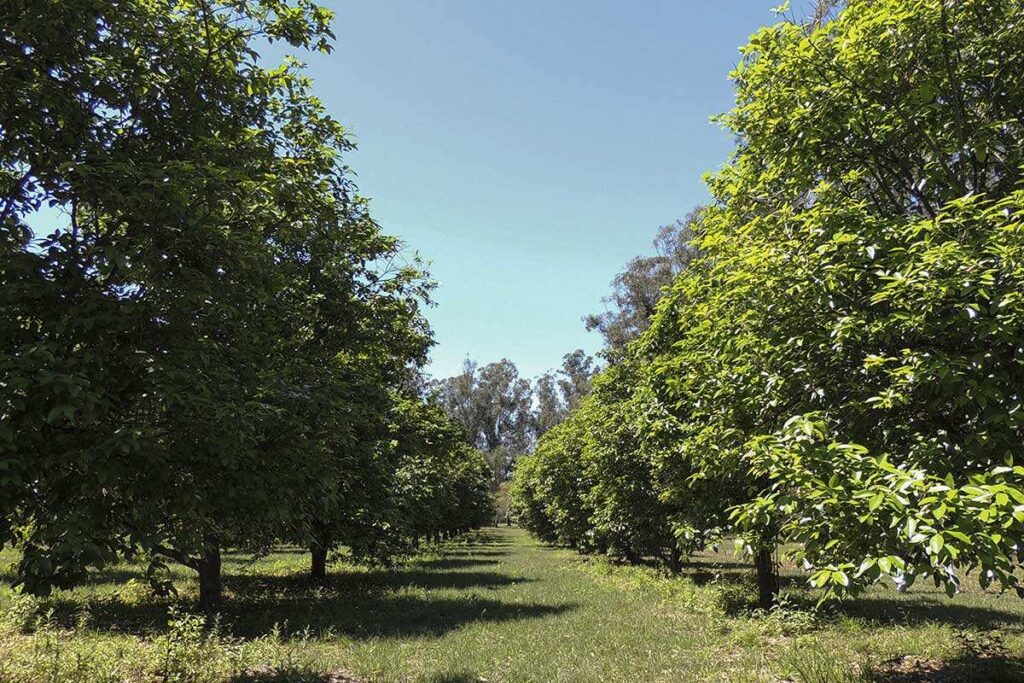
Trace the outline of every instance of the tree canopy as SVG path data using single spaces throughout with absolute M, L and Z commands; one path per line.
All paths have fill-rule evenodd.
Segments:
M 390 416 L 425 360 L 432 336 L 421 312 L 433 284 L 396 238 L 383 234 L 354 187 L 343 157 L 353 148 L 344 128 L 327 113 L 297 59 L 267 66 L 255 49 L 260 43 L 283 43 L 295 50 L 331 50 L 331 12 L 305 0 L 122 2 L 45 0 L 6 8 L 0 38 L 0 387 L 0 543 L 14 543 L 23 551 L 18 573 L 26 589 L 40 593 L 78 581 L 85 570 L 129 554 L 150 558 L 154 576 L 167 558 L 198 570 L 204 604 L 218 600 L 221 547 L 260 548 L 273 539 L 313 539 L 314 548 L 341 539 L 354 547 L 378 547 L 398 466 Z M 470 525 L 481 516 L 473 508 L 459 524 L 460 505 L 481 506 L 472 484 L 452 484 L 444 529 Z M 460 448 L 439 468 L 471 479 L 479 457 Z
M 612 526 L 643 528 L 633 515 L 642 501 L 655 501 L 683 552 L 721 534 L 735 534 L 756 555 L 763 603 L 770 603 L 778 585 L 770 553 L 788 542 L 827 596 L 848 594 L 887 576 L 908 583 L 923 575 L 954 592 L 966 571 L 982 582 L 1020 590 L 1018 549 L 1024 541 L 1024 468 L 1018 452 L 1021 373 L 1020 281 L 1024 102 L 1014 84 L 1024 73 L 1024 9 L 1017 3 L 998 0 L 926 1 L 854 0 L 837 9 L 827 2 L 812 23 L 783 21 L 752 36 L 734 73 L 737 105 L 720 119 L 738 142 L 728 164 L 707 179 L 713 200 L 693 222 L 695 259 L 677 275 L 658 304 L 649 329 L 626 348 L 624 368 L 605 371 L 643 400 L 641 411 L 615 408 L 616 419 L 630 420 L 643 440 L 613 445 L 615 456 L 634 468 L 629 507 L 576 506 L 581 517 L 560 518 L 552 509 L 577 503 L 551 494 L 571 469 L 605 456 L 552 432 L 517 476 L 517 505 L 523 522 L 548 539 L 581 538 Z M 621 465 L 614 458 L 574 480 L 576 499 L 614 501 L 602 479 Z M 590 423 L 603 436 L 602 414 L 584 407 L 564 424 Z M 622 376 L 629 365 L 639 369 L 632 378 Z

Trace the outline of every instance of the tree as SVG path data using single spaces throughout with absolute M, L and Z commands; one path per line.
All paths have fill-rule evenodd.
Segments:
M 592 512 L 584 499 L 592 484 L 587 480 L 583 456 L 585 432 L 584 416 L 577 411 L 551 430 L 539 441 L 524 470 L 524 476 L 533 476 L 514 487 L 519 497 L 516 503 L 517 516 L 525 526 L 545 539 L 584 551 L 598 548 L 601 540 L 594 537 L 591 520 Z
M 683 220 L 660 228 L 654 241 L 655 255 L 647 257 L 640 256 L 633 258 L 611 282 L 612 293 L 603 299 L 606 310 L 602 313 L 585 316 L 584 321 L 587 331 L 596 330 L 604 337 L 606 348 L 604 352 L 611 361 L 620 358 L 629 343 L 639 337 L 648 327 L 664 288 L 671 284 L 675 276 L 687 268 L 697 254 L 691 243 L 693 236 L 692 225 L 701 211 L 696 208 Z
M 591 488 L 585 495 L 596 537 L 606 549 L 636 564 L 644 557 L 658 556 L 674 571 L 679 571 L 681 557 L 671 524 L 671 511 L 662 498 L 662 489 L 650 450 L 644 446 L 648 427 L 646 417 L 652 409 L 651 396 L 640 380 L 640 365 L 624 361 L 610 367 L 596 379 L 594 392 L 586 399 L 580 413 L 585 416 L 586 436 L 583 458 Z
M 535 405 L 533 411 L 533 433 L 537 439 L 560 422 L 570 413 L 578 407 L 583 399 L 591 391 L 591 384 L 597 372 L 593 358 L 586 355 L 583 350 L 578 349 L 564 356 L 562 367 L 555 373 L 547 372 L 536 380 L 534 389 Z
M 707 497 L 693 482 L 717 481 L 719 506 L 694 515 L 706 525 L 726 518 L 761 551 L 778 540 L 798 541 L 815 583 L 833 594 L 849 592 L 887 575 L 928 576 L 953 591 L 959 579 L 948 569 L 953 562 L 1005 587 L 1020 587 L 1014 576 L 1024 469 L 1013 459 L 1018 378 L 1016 304 L 1021 154 L 1018 135 L 1023 101 L 1008 96 L 1006 65 L 1020 64 L 1024 14 L 1018 4 L 1003 2 L 849 2 L 837 18 L 816 28 L 784 22 L 755 34 L 736 73 L 737 107 L 723 119 L 741 143 L 732 161 L 710 183 L 716 201 L 701 220 L 697 245 L 705 254 L 700 265 L 678 279 L 653 324 L 649 348 L 655 355 L 654 388 L 681 430 L 681 444 L 664 461 L 679 472 L 673 487 L 682 501 Z M 768 601 L 773 585 L 764 583 L 761 598 Z
M 559 537 L 553 521 L 547 511 L 547 502 L 543 496 L 540 463 L 541 456 L 535 452 L 523 456 L 517 460 L 513 477 L 510 483 L 510 509 L 518 524 L 544 542 L 555 543 Z
M 494 510 L 490 484 L 491 472 L 481 452 L 468 446 L 461 426 L 454 422 L 442 407 L 417 400 L 408 400 L 398 404 L 395 416 L 395 447 L 399 460 L 392 496 L 392 506 L 396 513 L 392 527 L 400 537 L 408 539 L 414 547 L 423 539 L 439 541 L 443 537 L 481 526 L 493 520 Z
M 495 482 L 506 480 L 514 455 L 527 451 L 531 444 L 532 393 L 529 381 L 519 377 L 517 368 L 510 360 L 504 360 L 481 367 L 470 361 L 466 362 L 463 372 L 459 375 L 435 382 L 433 388 L 439 402 L 465 430 L 469 444 L 488 455 L 495 470 Z
M 771 605 L 779 587 L 772 551 L 790 541 L 826 597 L 850 593 L 884 577 L 929 577 L 953 594 L 961 571 L 976 571 L 983 587 L 994 582 L 1022 593 L 1018 550 L 1024 541 L 1024 469 L 1018 461 L 1022 334 L 1020 305 L 1024 150 L 1019 142 L 1024 110 L 1014 85 L 1024 72 L 1024 9 L 1017 3 L 992 0 L 901 2 L 894 0 L 857 0 L 811 24 L 782 22 L 753 35 L 734 74 L 737 106 L 722 118 L 739 145 L 728 164 L 709 180 L 713 200 L 693 224 L 696 259 L 676 277 L 658 305 L 649 329 L 621 354 L 619 388 L 644 401 L 630 418 L 630 402 L 603 413 L 601 388 L 540 445 L 514 488 L 521 517 L 546 538 L 612 537 L 615 519 L 634 519 L 628 530 L 644 528 L 648 480 L 659 493 L 658 504 L 682 544 L 691 548 L 724 531 L 735 532 L 755 557 L 761 605 Z M 639 458 L 619 459 L 631 450 L 630 433 L 643 434 Z
M 631 363 L 620 363 L 610 367 L 595 379 L 594 388 L 566 420 L 542 436 L 534 453 L 517 465 L 512 490 L 515 511 L 520 523 L 546 541 L 563 543 L 585 551 L 608 552 L 637 564 L 645 556 L 661 556 L 673 569 L 678 569 L 680 556 L 670 523 L 670 513 L 662 503 L 653 463 L 643 448 L 643 415 L 648 408 L 648 397 L 635 375 L 640 367 Z
M 0 80 L 5 96 L 0 108 L 0 305 L 4 338 L 0 347 L 0 459 L 3 463 L 0 540 L 21 546 L 20 580 L 34 593 L 73 584 L 86 570 L 123 554 L 172 559 L 199 572 L 201 604 L 214 606 L 220 597 L 220 548 L 262 547 L 270 538 L 298 535 L 326 509 L 344 517 L 359 511 L 343 493 L 381 490 L 378 426 L 388 407 L 388 383 L 400 383 L 407 367 L 422 361 L 429 334 L 417 308 L 429 286 L 416 266 L 384 271 L 375 264 L 397 257 L 401 245 L 381 233 L 352 187 L 341 156 L 351 148 L 340 125 L 327 115 L 296 61 L 263 68 L 253 46 L 281 40 L 298 49 L 330 49 L 329 12 L 310 3 L 265 1 L 98 4 L 76 0 L 20 4 L 5 11 Z

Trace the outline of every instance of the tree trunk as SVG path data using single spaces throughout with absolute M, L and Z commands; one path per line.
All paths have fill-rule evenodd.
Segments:
M 209 611 L 218 607 L 222 602 L 221 558 L 219 545 L 215 541 L 207 539 L 204 544 L 201 556 L 196 566 L 199 576 L 200 598 L 199 603 L 202 610 Z
M 311 580 L 315 582 L 322 582 L 326 580 L 327 576 L 327 560 L 329 544 L 320 534 L 314 534 L 310 547 L 311 556 L 310 575 Z
M 777 599 L 780 588 L 780 583 L 778 567 L 774 559 L 773 549 L 759 549 L 755 556 L 755 566 L 757 574 L 757 582 L 759 606 L 765 609 L 769 609 L 776 604 Z
M 677 546 L 673 545 L 670 550 L 669 557 L 669 569 L 674 574 L 679 574 L 682 570 L 682 561 L 680 549 Z

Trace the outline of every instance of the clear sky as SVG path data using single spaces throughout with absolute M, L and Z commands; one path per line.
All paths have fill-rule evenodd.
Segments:
M 737 49 L 758 26 L 776 21 L 770 10 L 779 0 L 335 0 L 321 0 L 337 12 L 335 53 L 307 58 L 317 89 L 333 115 L 349 127 L 360 149 L 348 159 L 378 221 L 430 261 L 437 282 L 436 305 L 428 314 L 437 339 L 429 371 L 439 377 L 456 373 L 467 356 L 484 363 L 508 357 L 529 377 L 559 365 L 563 355 L 576 348 L 596 352 L 601 340 L 584 330 L 580 317 L 599 310 L 610 280 L 630 257 L 648 251 L 657 227 L 680 218 L 707 197 L 700 174 L 723 163 L 732 141 L 708 118 L 731 107 L 732 91 L 726 76 L 738 59 Z

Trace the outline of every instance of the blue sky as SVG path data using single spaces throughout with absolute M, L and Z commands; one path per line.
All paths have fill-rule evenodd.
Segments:
M 601 346 L 597 334 L 585 332 L 580 317 L 599 310 L 611 278 L 630 257 L 648 251 L 657 227 L 681 217 L 707 197 L 700 174 L 721 165 L 731 147 L 730 139 L 708 119 L 731 106 L 732 92 L 726 75 L 738 59 L 738 48 L 758 26 L 775 21 L 771 0 L 668 1 L 552 0 L 322 0 L 336 11 L 337 45 L 333 55 L 306 57 L 318 92 L 336 118 L 347 125 L 361 148 L 348 159 L 378 221 L 426 258 L 439 285 L 429 317 L 437 339 L 429 372 L 439 377 L 456 373 L 467 356 L 486 363 L 507 356 L 529 377 L 559 365 L 562 355 L 578 347 L 594 353 Z

